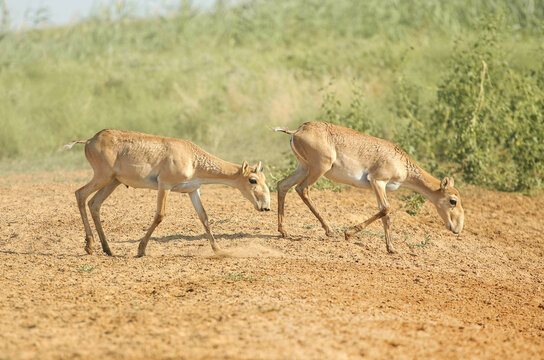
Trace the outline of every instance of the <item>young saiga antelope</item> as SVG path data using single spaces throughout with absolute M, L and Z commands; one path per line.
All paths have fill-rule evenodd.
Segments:
M 245 160 L 241 166 L 224 161 L 210 154 L 191 142 L 183 140 L 120 130 L 102 130 L 90 139 L 75 141 L 64 146 L 69 149 L 77 143 L 84 143 L 86 157 L 93 169 L 94 175 L 90 182 L 75 192 L 86 235 L 85 251 L 89 254 L 93 254 L 93 237 L 86 212 L 85 203 L 89 195 L 97 191 L 89 202 L 90 211 L 100 239 L 103 251 L 108 255 L 112 255 L 100 222 L 100 209 L 104 200 L 121 184 L 136 188 L 148 188 L 158 190 L 157 207 L 154 219 L 146 234 L 139 244 L 138 257 L 144 256 L 147 244 L 154 230 L 165 216 L 166 199 L 170 192 L 188 193 L 192 203 L 204 227 L 214 252 L 218 252 L 219 248 L 210 229 L 206 213 L 201 202 L 199 187 L 204 184 L 224 184 L 237 188 L 260 211 L 270 211 L 270 197 L 269 190 L 265 182 L 265 176 L 260 162 L 252 168 Z
M 278 127 L 274 129 L 291 135 L 290 145 L 298 161 L 298 167 L 293 173 L 278 183 L 278 230 L 284 238 L 288 236 L 283 225 L 285 196 L 289 189 L 297 183 L 296 190 L 304 202 L 321 223 L 327 235 L 332 236 L 331 229 L 318 212 L 309 196 L 309 187 L 323 175 L 334 181 L 362 188 L 371 188 L 377 197 L 379 212 L 362 223 L 345 231 L 346 240 L 380 218 L 383 224 L 388 252 L 395 253 L 389 229 L 390 225 L 389 215 L 390 207 L 386 195 L 386 190 L 396 190 L 400 185 L 420 193 L 432 202 L 445 223 L 447 229 L 456 234 L 461 232 L 464 222 L 464 214 L 459 193 L 454 187 L 453 179 L 446 177 L 441 182 L 423 170 L 402 150 L 396 145 L 388 141 L 370 136 L 342 126 L 319 122 L 307 122 L 294 131 Z

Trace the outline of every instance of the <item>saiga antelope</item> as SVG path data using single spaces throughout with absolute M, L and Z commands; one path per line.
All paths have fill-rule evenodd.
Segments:
M 103 251 L 108 255 L 112 255 L 101 225 L 100 216 L 100 208 L 104 200 L 121 184 L 136 188 L 148 188 L 158 190 L 157 207 L 154 219 L 146 234 L 139 244 L 138 257 L 144 256 L 147 244 L 154 230 L 164 218 L 167 197 L 170 191 L 188 193 L 192 203 L 205 229 L 214 253 L 219 250 L 209 226 L 207 215 L 201 202 L 199 187 L 204 184 L 224 184 L 237 188 L 260 211 L 270 211 L 270 199 L 269 190 L 265 182 L 265 176 L 260 162 L 252 167 L 245 160 L 241 166 L 224 161 L 208 153 L 190 141 L 119 130 L 102 130 L 90 139 L 75 141 L 66 145 L 68 149 L 78 143 L 85 143 L 85 155 L 94 171 L 93 179 L 75 192 L 77 202 L 84 226 L 86 235 L 85 251 L 89 254 L 93 254 L 93 237 L 86 212 L 85 203 L 89 195 L 97 191 L 89 202 L 90 211 L 100 239 Z
M 385 190 L 396 190 L 400 185 L 420 193 L 433 203 L 445 223 L 447 229 L 456 234 L 461 232 L 464 222 L 464 214 L 459 193 L 454 187 L 453 179 L 445 177 L 441 182 L 423 170 L 398 146 L 388 141 L 370 136 L 342 126 L 319 122 L 307 122 L 294 131 L 278 127 L 274 129 L 291 135 L 290 145 L 298 161 L 297 169 L 290 175 L 278 182 L 278 230 L 284 238 L 288 236 L 283 225 L 285 196 L 289 189 L 297 183 L 296 190 L 304 202 L 321 223 L 327 235 L 332 236 L 330 227 L 318 212 L 309 196 L 309 187 L 323 175 L 334 181 L 362 188 L 371 188 L 377 197 L 379 212 L 362 223 L 344 231 L 346 240 L 378 219 L 382 219 L 385 235 L 387 249 L 390 254 L 395 252 L 390 233 L 389 205 Z

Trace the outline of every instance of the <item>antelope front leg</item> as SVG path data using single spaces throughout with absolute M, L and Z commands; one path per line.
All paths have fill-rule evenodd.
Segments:
M 155 216 L 153 222 L 147 232 L 144 238 L 140 242 L 138 250 L 138 253 L 137 257 L 141 257 L 145 256 L 145 250 L 148 242 L 153 232 L 160 222 L 164 219 L 165 215 L 165 211 L 166 201 L 168 194 L 171 191 L 160 187 L 159 183 L 159 187 L 157 203 L 157 208 Z
M 376 220 L 381 218 L 383 224 L 386 242 L 387 251 L 390 253 L 396 253 L 396 250 L 394 249 L 389 230 L 390 224 L 389 214 L 390 208 L 386 195 L 386 189 L 387 181 L 380 181 L 374 180 L 370 182 L 372 187 L 375 192 L 377 200 L 380 210 L 380 212 L 376 214 L 361 224 L 355 226 L 351 229 L 345 231 L 345 239 L 347 240 L 354 234 L 362 230 Z
M 192 203 L 199 217 L 199 218 L 203 225 L 208 236 L 212 250 L 217 254 L 220 250 L 210 229 L 207 215 L 205 211 L 201 202 L 199 189 L 189 193 L 189 195 Z
M 390 232 L 389 230 L 390 226 L 390 220 L 389 215 L 387 215 L 382 218 L 382 222 L 384 227 L 384 232 L 385 234 L 387 251 L 392 254 L 396 254 L 397 252 L 393 245 Z
M 380 212 L 374 215 L 373 216 L 362 223 L 354 226 L 344 232 L 345 238 L 345 240 L 349 240 L 350 237 L 366 228 L 369 225 L 375 221 L 387 215 L 382 211 L 380 211 Z

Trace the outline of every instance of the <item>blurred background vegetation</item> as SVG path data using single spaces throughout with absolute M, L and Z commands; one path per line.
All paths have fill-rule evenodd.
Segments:
M 81 148 L 59 153 L 61 146 L 74 139 L 89 138 L 102 128 L 119 128 L 189 139 L 220 157 L 234 162 L 263 160 L 269 167 L 271 180 L 280 177 L 293 163 L 287 135 L 270 132 L 274 125 L 296 129 L 303 122 L 317 120 L 334 122 L 395 141 L 435 176 L 452 175 L 458 180 L 507 191 L 534 192 L 542 188 L 544 147 L 544 1 L 532 0 L 291 0 L 218 2 L 205 11 L 184 0 L 159 16 L 141 17 L 129 1 L 113 2 L 75 24 L 15 31 L 9 29 L 5 5 L 0 28 L 0 173 L 88 168 Z

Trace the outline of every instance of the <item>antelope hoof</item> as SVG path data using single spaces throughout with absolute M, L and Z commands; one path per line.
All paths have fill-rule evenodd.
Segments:
M 288 236 L 288 235 L 286 231 L 282 229 L 278 229 L 278 230 L 280 233 L 282 238 L 287 238 Z
M 105 253 L 109 256 L 113 256 L 111 250 L 109 248 L 105 248 L 103 249 L 104 253 Z
M 86 244 L 84 249 L 87 254 L 91 255 L 94 253 L 93 246 L 93 238 L 91 237 L 86 237 Z
M 388 245 L 387 248 L 388 253 L 391 254 L 398 254 L 397 250 L 391 245 Z
M 334 236 L 334 232 L 329 229 L 325 229 L 326 236 L 330 237 Z
M 226 251 L 218 247 L 214 248 L 212 248 L 214 252 L 214 256 L 219 257 L 228 257 L 230 256 L 229 252 Z
M 344 230 L 344 236 L 346 241 L 348 241 L 351 237 L 352 236 L 348 233 L 347 229 L 345 232 Z
M 137 256 L 135 256 L 139 258 L 142 257 L 146 255 L 145 252 L 145 248 L 139 247 Z

